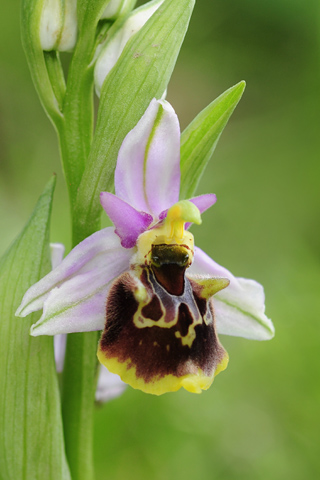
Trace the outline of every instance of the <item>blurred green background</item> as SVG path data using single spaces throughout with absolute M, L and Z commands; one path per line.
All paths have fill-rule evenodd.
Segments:
M 228 370 L 216 379 L 211 389 L 199 396 L 184 392 L 155 397 L 128 388 L 121 398 L 99 408 L 96 413 L 95 450 L 97 480 L 256 479 L 314 479 L 320 476 L 319 440 L 320 397 L 319 376 L 320 245 L 319 236 L 320 179 L 319 154 L 319 109 L 320 105 L 319 44 L 319 2 L 315 0 L 198 0 L 187 37 L 169 88 L 168 97 L 180 117 L 182 128 L 207 104 L 229 87 L 243 79 L 247 81 L 246 92 L 224 133 L 199 189 L 199 193 L 216 192 L 219 201 L 203 218 L 203 226 L 194 228 L 197 244 L 236 275 L 257 279 L 265 286 L 267 313 L 276 325 L 276 337 L 270 342 L 255 342 L 223 336 L 222 341 L 231 356 Z M 32 84 L 20 42 L 19 25 L 19 1 L 13 0 L 2 6 L 2 27 L 0 31 L 0 252 L 4 251 L 24 225 L 45 183 L 54 171 L 58 174 L 52 225 L 52 240 L 70 244 L 69 232 L 65 228 L 68 217 L 68 202 L 61 171 L 55 134 L 40 106 Z

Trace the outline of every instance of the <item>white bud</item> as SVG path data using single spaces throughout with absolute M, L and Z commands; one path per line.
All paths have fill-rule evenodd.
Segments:
M 140 30 L 147 21 L 161 5 L 164 0 L 154 0 L 131 12 L 125 21 L 120 21 L 119 26 L 117 21 L 110 31 L 110 33 L 98 53 L 98 57 L 96 62 L 94 76 L 97 95 L 100 96 L 102 85 L 106 77 L 119 58 L 126 44 L 131 37 Z
M 72 50 L 76 44 L 77 32 L 77 0 L 44 0 L 40 23 L 40 42 L 42 49 L 48 51 L 52 50 L 67 51 Z
M 124 14 L 125 13 L 132 9 L 133 7 L 136 2 L 136 0 L 110 0 L 105 9 L 101 17 L 101 19 L 112 19 Z

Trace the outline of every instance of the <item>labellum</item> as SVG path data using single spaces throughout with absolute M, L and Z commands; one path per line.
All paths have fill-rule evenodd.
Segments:
M 137 244 L 137 252 L 133 259 L 130 271 L 123 274 L 116 280 L 109 291 L 106 309 L 106 324 L 99 344 L 98 358 L 111 372 L 119 374 L 124 381 L 135 388 L 158 395 L 183 388 L 191 392 L 198 393 L 209 388 L 217 374 L 226 368 L 228 361 L 228 355 L 220 343 L 216 332 L 213 305 L 211 298 L 215 293 L 228 286 L 230 280 L 223 278 L 206 278 L 186 275 L 187 268 L 192 264 L 194 243 L 192 234 L 184 230 L 185 222 L 201 223 L 199 209 L 189 201 L 181 201 L 170 208 L 165 219 L 159 224 L 139 236 Z

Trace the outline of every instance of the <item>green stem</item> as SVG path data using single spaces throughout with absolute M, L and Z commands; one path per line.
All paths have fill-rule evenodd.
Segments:
M 70 470 L 73 480 L 94 480 L 93 453 L 93 409 L 95 396 L 97 373 L 97 347 L 99 332 L 91 332 L 89 333 L 77 333 L 68 335 L 66 353 L 62 381 L 62 410 L 66 452 Z M 100 228 L 100 222 L 96 222 L 92 231 L 82 222 L 80 217 L 73 217 L 73 245 L 77 245 L 82 240 Z
M 96 355 L 98 338 L 97 332 L 92 333 L 78 333 L 68 335 L 65 362 L 62 383 L 62 413 L 63 417 L 66 453 L 71 474 L 73 480 L 94 480 L 93 453 L 93 411 L 96 382 L 97 359 Z M 85 63 L 81 64 L 84 58 L 89 59 L 89 52 L 81 58 L 79 47 L 70 66 L 64 106 L 64 126 L 59 132 L 60 147 L 69 193 L 72 216 L 72 229 L 78 231 L 78 218 L 73 214 L 77 190 L 89 152 L 92 139 L 93 121 L 93 70 Z M 91 233 L 84 228 L 78 235 L 73 234 L 73 246 L 77 244 Z
M 88 4 L 88 11 L 91 17 L 84 15 L 80 26 L 79 39 L 69 69 L 66 93 L 64 99 L 63 112 L 64 120 L 63 125 L 59 132 L 60 150 L 68 188 L 72 215 L 73 247 L 100 228 L 100 221 L 96 222 L 93 229 L 88 226 L 75 213 L 76 196 L 78 188 L 92 143 L 94 110 L 93 105 L 93 65 L 92 60 L 95 47 L 97 19 L 101 17 L 101 11 L 95 12 Z M 68 335 L 66 353 L 62 383 L 62 410 L 66 452 L 71 474 L 73 480 L 94 480 L 93 453 L 93 411 L 96 385 L 98 332 L 89 333 L 77 333 Z M 95 4 L 96 9 L 104 3 L 101 0 Z M 83 2 L 79 2 L 80 9 Z
M 63 127 L 59 132 L 59 137 L 61 154 L 70 200 L 72 212 L 73 213 L 77 191 L 91 146 L 93 133 L 93 119 L 94 115 L 93 104 L 93 68 L 90 64 L 92 57 L 93 40 L 84 44 L 82 38 L 77 45 L 69 70 L 66 93 L 64 99 L 63 113 L 64 119 L 64 123 Z
M 94 480 L 93 455 L 93 409 L 96 387 L 97 359 L 96 355 L 99 333 L 95 332 L 89 333 L 77 333 L 68 335 L 66 353 L 62 383 L 62 410 L 66 450 L 69 466 L 73 480 Z M 73 244 L 75 245 L 92 233 L 100 228 L 100 222 L 96 222 L 92 229 L 81 221 L 81 217 L 74 217 L 73 222 Z
M 97 29 L 97 25 L 99 16 L 99 1 L 94 7 L 98 10 L 88 8 L 90 15 L 85 16 L 82 27 L 80 26 L 79 38 L 69 67 L 66 91 L 64 97 L 63 111 L 64 123 L 63 127 L 59 132 L 59 137 L 61 154 L 69 195 L 73 220 L 73 225 L 76 225 L 78 220 L 75 216 L 75 206 L 78 189 L 92 144 L 94 123 L 94 108 L 93 97 L 94 79 L 93 75 L 94 67 L 94 63 L 93 59 L 97 44 L 100 29 Z M 81 240 L 93 232 L 84 232 Z M 106 25 L 102 31 L 106 32 L 110 26 Z
M 62 399 L 62 412 L 64 425 L 65 445 L 70 470 L 73 480 L 94 480 L 93 453 L 93 411 L 96 383 L 97 359 L 96 355 L 98 338 L 97 332 L 91 332 L 89 333 L 76 333 L 68 335 L 66 355 L 63 376 Z

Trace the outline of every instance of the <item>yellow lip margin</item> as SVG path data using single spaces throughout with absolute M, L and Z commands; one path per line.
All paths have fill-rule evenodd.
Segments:
M 226 354 L 222 360 L 217 366 L 215 370 L 211 376 L 206 376 L 200 368 L 196 374 L 189 374 L 179 377 L 170 374 L 160 378 L 156 377 L 149 382 L 145 382 L 143 379 L 136 376 L 136 369 L 129 359 L 123 363 L 114 358 L 106 358 L 105 354 L 99 346 L 97 354 L 99 361 L 111 372 L 119 375 L 121 379 L 135 389 L 137 389 L 149 394 L 160 395 L 170 392 L 174 392 L 183 387 L 186 390 L 192 393 L 200 394 L 203 390 L 207 390 L 211 385 L 215 376 L 226 368 L 228 364 L 228 355 Z

